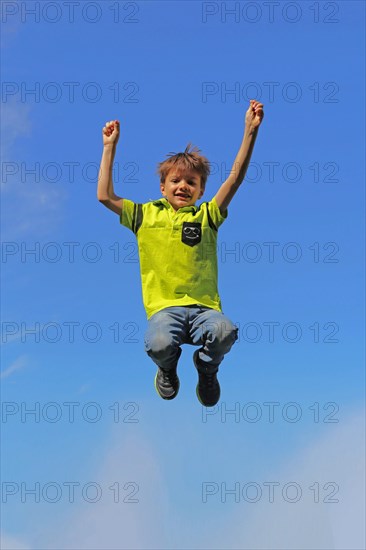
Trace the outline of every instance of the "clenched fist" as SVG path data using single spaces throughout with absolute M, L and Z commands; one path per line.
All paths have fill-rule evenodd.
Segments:
M 259 127 L 263 119 L 264 115 L 263 108 L 263 104 L 255 100 L 250 100 L 250 105 L 246 113 L 245 122 L 248 127 L 255 128 Z
M 111 121 L 107 122 L 103 129 L 102 134 L 103 132 L 103 145 L 117 145 L 118 139 L 119 139 L 120 129 L 120 125 L 118 120 L 113 120 L 115 121 Z

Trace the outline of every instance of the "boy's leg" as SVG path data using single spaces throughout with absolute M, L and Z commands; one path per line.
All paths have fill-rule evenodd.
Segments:
M 181 353 L 181 345 L 186 341 L 187 329 L 187 325 L 186 312 L 184 307 L 168 307 L 154 314 L 148 321 L 148 326 L 144 337 L 145 351 L 160 368 L 167 370 L 176 368 L 177 363 Z
M 164 399 L 170 400 L 175 398 L 179 391 L 180 383 L 177 373 L 177 365 L 181 352 L 181 344 L 186 341 L 187 323 L 187 314 L 184 307 L 170 307 L 158 312 L 151 317 L 148 322 L 148 326 L 145 336 L 145 350 L 152 359 L 158 366 L 158 370 L 155 377 L 155 388 L 160 397 Z
M 196 390 L 197 396 L 202 405 L 207 407 L 216 405 L 220 398 L 220 386 L 216 375 L 220 364 L 223 359 L 225 354 L 229 352 L 233 344 L 238 337 L 238 328 L 222 313 L 209 308 L 198 307 L 194 312 L 192 311 L 190 330 L 191 343 L 198 345 L 202 344 L 202 347 L 195 351 L 193 358 L 197 369 L 199 378 Z
M 238 337 L 238 328 L 222 313 L 213 309 L 201 307 L 199 312 L 195 315 L 190 327 L 190 335 L 192 344 L 197 345 L 203 344 L 196 354 L 200 370 L 207 372 L 217 372 L 218 367 Z

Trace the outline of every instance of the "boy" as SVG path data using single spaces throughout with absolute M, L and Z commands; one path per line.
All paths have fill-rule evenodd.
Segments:
M 195 148 L 190 151 L 190 143 L 183 153 L 171 154 L 166 161 L 159 163 L 160 187 L 163 198 L 143 204 L 137 204 L 114 194 L 112 176 L 112 169 L 120 128 L 118 120 L 107 122 L 102 132 L 104 148 L 99 172 L 97 196 L 99 201 L 120 216 L 120 223 L 134 232 L 138 242 L 143 299 L 148 321 L 148 327 L 144 339 L 146 352 L 158 366 L 155 378 L 155 388 L 161 398 L 170 400 L 176 397 L 180 384 L 177 372 L 177 365 L 181 352 L 181 345 L 185 343 L 202 346 L 193 354 L 194 364 L 198 372 L 197 396 L 202 405 L 207 407 L 216 405 L 220 397 L 220 387 L 217 377 L 218 367 L 237 339 L 237 327 L 223 314 L 217 286 L 217 230 L 228 215 L 227 208 L 245 176 L 250 160 L 259 127 L 263 118 L 263 104 L 251 99 L 246 115 L 244 136 L 231 173 L 211 201 L 195 206 L 196 201 L 202 197 L 210 170 L 208 160 Z

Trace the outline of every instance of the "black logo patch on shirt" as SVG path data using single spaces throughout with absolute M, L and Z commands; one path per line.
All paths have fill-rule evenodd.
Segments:
M 201 223 L 197 222 L 183 222 L 182 235 L 182 242 L 190 246 L 193 246 L 201 242 Z

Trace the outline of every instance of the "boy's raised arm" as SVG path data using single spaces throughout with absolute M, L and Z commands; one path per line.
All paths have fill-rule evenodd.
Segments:
M 117 196 L 114 192 L 112 174 L 113 165 L 120 129 L 118 120 L 107 122 L 103 129 L 103 151 L 98 178 L 97 196 L 98 200 L 108 208 L 119 215 L 121 215 L 123 203 L 123 198 Z
M 246 113 L 245 122 L 245 127 L 243 139 L 239 150 L 234 162 L 230 175 L 222 185 L 215 196 L 216 201 L 219 207 L 221 214 L 224 214 L 229 204 L 237 191 L 245 176 L 254 146 L 258 131 L 259 126 L 261 123 L 264 115 L 263 110 L 263 104 L 251 99 L 250 105 Z

